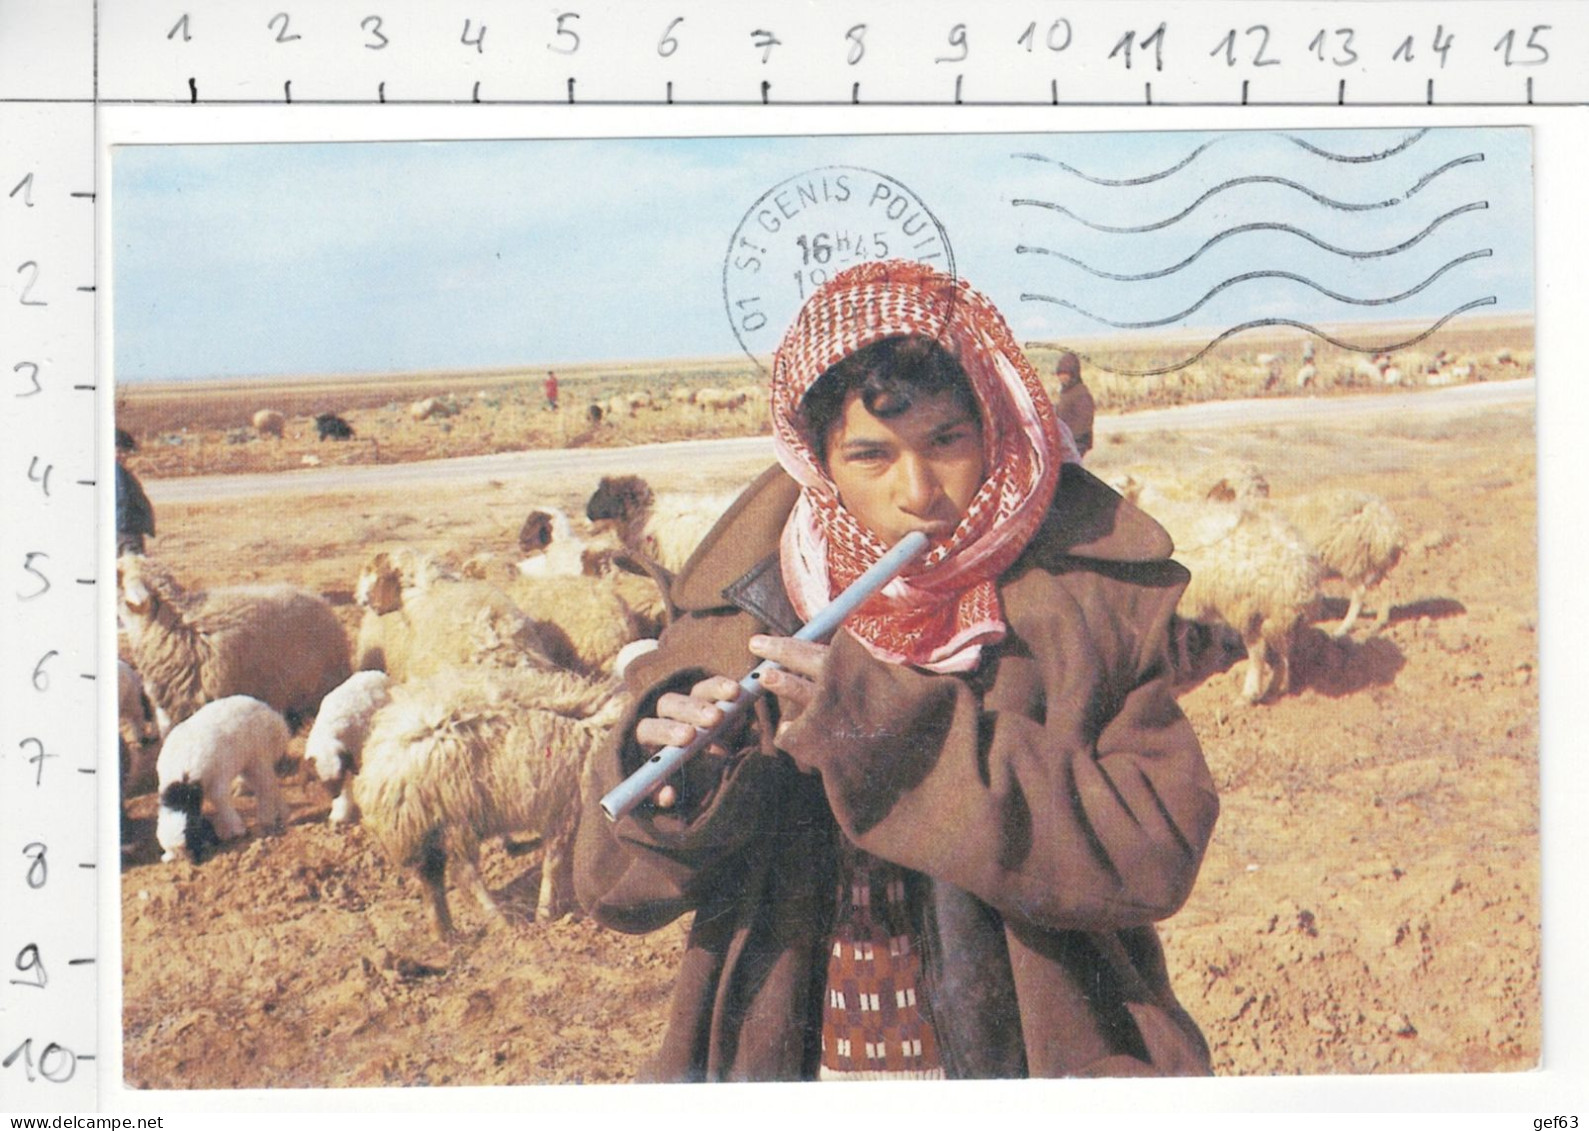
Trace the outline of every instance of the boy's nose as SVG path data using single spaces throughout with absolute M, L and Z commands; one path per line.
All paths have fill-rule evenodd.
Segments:
M 927 461 L 908 456 L 901 463 L 901 481 L 900 504 L 902 509 L 913 516 L 929 516 L 941 492 L 941 482 Z

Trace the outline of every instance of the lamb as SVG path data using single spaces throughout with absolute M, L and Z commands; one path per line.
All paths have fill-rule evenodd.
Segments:
M 361 670 L 385 670 L 395 682 L 430 675 L 444 668 L 460 664 L 547 669 L 554 667 L 543 632 L 499 588 L 486 582 L 437 580 L 424 585 L 406 586 L 389 554 L 378 553 L 362 572 L 356 592 L 356 600 L 366 608 L 355 645 L 355 665 Z
M 162 860 L 170 863 L 184 846 L 195 865 L 203 862 L 212 846 L 240 837 L 246 829 L 231 800 L 233 783 L 240 775 L 256 797 L 258 827 L 280 829 L 286 809 L 274 767 L 285 753 L 289 736 L 286 720 L 265 703 L 246 695 L 233 695 L 210 702 L 170 730 L 157 762 L 160 798 L 155 837 L 163 851 Z M 214 822 L 201 814 L 206 797 L 215 812 Z
M 1290 655 L 1298 628 L 1316 614 L 1322 569 L 1317 557 L 1299 533 L 1277 513 L 1242 503 L 1190 502 L 1174 499 L 1130 482 L 1123 492 L 1165 526 L 1176 545 L 1176 558 L 1191 571 L 1191 580 L 1177 606 L 1178 615 L 1193 622 L 1221 622 L 1239 633 L 1249 661 L 1238 702 L 1247 706 L 1261 701 L 1274 691 L 1291 689 Z
M 158 563 L 138 555 L 123 555 L 117 562 L 119 610 L 126 625 L 131 656 L 151 697 L 162 736 L 210 701 L 236 695 L 251 695 L 283 714 L 294 729 L 317 710 L 323 697 L 352 673 L 347 638 L 330 605 L 320 597 L 287 585 L 241 586 L 190 594 Z
M 285 415 L 277 410 L 261 409 L 253 414 L 251 421 L 253 427 L 262 436 L 272 436 L 278 439 L 282 439 L 284 435 Z
M 427 891 L 432 928 L 444 939 L 454 930 L 444 887 L 447 864 L 495 924 L 506 920 L 479 876 L 479 843 L 490 837 L 534 830 L 544 836 L 545 848 L 536 918 L 552 920 L 572 905 L 572 845 L 581 810 L 581 789 L 594 743 L 621 716 L 625 702 L 616 682 L 593 683 L 568 673 L 453 669 L 393 689 L 391 703 L 375 715 L 353 791 L 366 825 L 394 861 L 417 867 Z
M 382 671 L 361 671 L 355 673 L 324 698 L 307 740 L 305 757 L 333 796 L 329 819 L 332 824 L 346 823 L 354 816 L 351 782 L 358 770 L 360 758 L 373 715 L 390 700 L 390 677 Z
M 737 496 L 733 493 L 707 496 L 669 495 L 658 497 L 642 478 L 632 475 L 603 478 L 587 503 L 586 516 L 592 523 L 611 523 L 625 547 L 650 558 L 674 575 L 680 570 L 698 545 Z

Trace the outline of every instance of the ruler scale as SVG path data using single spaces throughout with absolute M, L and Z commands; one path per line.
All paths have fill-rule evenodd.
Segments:
M 96 426 L 99 392 L 95 375 L 95 162 L 92 51 L 91 5 L 77 4 L 6 16 L 0 31 L 0 193 L 0 432 L 0 604 L 6 605 L 6 642 L 0 657 L 0 900 L 0 969 L 0 1110 L 93 1110 L 97 1101 L 97 801 L 102 773 L 95 723 L 99 698 Z
M 832 107 L 831 128 L 866 128 L 866 109 L 932 107 L 934 128 L 997 129 L 993 111 L 1021 111 L 1023 129 L 1075 129 L 1089 108 L 1140 108 L 1139 128 L 1162 128 L 1174 108 L 1390 108 L 1413 113 L 1433 107 L 1567 108 L 1589 103 L 1589 6 L 1570 0 L 1522 0 L 1514 3 L 1240 2 L 917 3 L 907 6 L 820 0 L 797 7 L 718 0 L 639 5 L 612 0 L 537 6 L 506 0 L 437 4 L 429 0 L 2 0 L 0 13 L 0 587 L 0 952 L 0 1110 L 92 1111 L 101 1105 L 120 1032 L 98 1030 L 99 973 L 116 978 L 116 962 L 98 952 L 99 918 L 119 923 L 114 807 L 119 797 L 114 746 L 110 619 L 110 374 L 96 376 L 99 108 L 293 108 L 307 116 L 334 107 L 451 107 L 466 120 L 477 104 L 622 126 L 612 108 L 744 107 L 747 130 L 763 108 Z

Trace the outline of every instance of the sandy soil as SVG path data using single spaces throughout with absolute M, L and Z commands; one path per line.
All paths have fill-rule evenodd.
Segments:
M 1331 640 L 1328 620 L 1305 630 L 1295 661 L 1298 690 L 1254 709 L 1233 706 L 1242 666 L 1236 663 L 1185 689 L 1181 700 L 1202 738 L 1223 798 L 1223 814 L 1191 901 L 1162 927 L 1177 993 L 1205 1029 L 1222 1075 L 1526 1071 L 1541 1054 L 1534 413 L 1524 406 L 1202 430 L 1115 432 L 1088 459 L 1096 471 L 1147 465 L 1195 469 L 1238 458 L 1259 464 L 1279 496 L 1347 484 L 1383 493 L 1408 529 L 1411 552 L 1369 604 L 1392 603 L 1390 626 L 1376 639 Z M 359 827 L 331 830 L 318 783 L 291 781 L 292 822 L 281 836 L 242 841 L 202 867 L 157 862 L 151 794 L 129 800 L 122 911 L 126 1083 L 140 1089 L 627 1081 L 659 1040 L 683 926 L 635 939 L 575 917 L 542 926 L 525 920 L 538 885 L 539 853 L 491 845 L 484 878 L 517 918 L 509 929 L 488 934 L 473 905 L 454 899 L 461 936 L 446 945 L 428 935 L 416 879 L 384 859 Z M 359 565 L 378 544 L 506 553 L 531 502 L 576 503 L 590 485 L 541 488 L 527 480 L 495 480 L 394 493 L 332 493 L 164 504 L 153 550 L 197 587 L 261 578 L 290 580 L 332 597 L 350 630 L 357 619 L 349 596 Z M 1345 603 L 1338 588 L 1325 612 L 1338 618 Z

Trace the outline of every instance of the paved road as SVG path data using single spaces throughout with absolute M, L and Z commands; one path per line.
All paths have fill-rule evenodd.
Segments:
M 773 461 L 771 441 L 766 436 L 639 445 L 625 448 L 546 449 L 400 464 L 304 469 L 276 473 L 194 477 L 149 481 L 143 484 L 153 503 L 193 503 L 262 495 L 401 489 L 404 485 L 433 487 L 445 482 L 530 481 L 549 491 L 566 482 L 590 483 L 604 474 L 676 475 L 682 466 L 705 474 L 740 471 L 747 475 Z M 1101 439 L 1111 434 L 1300 422 L 1317 423 L 1361 417 L 1472 411 L 1507 405 L 1531 404 L 1535 396 L 1534 378 L 1403 393 L 1313 398 L 1280 398 L 1212 402 L 1098 418 L 1095 430 Z

